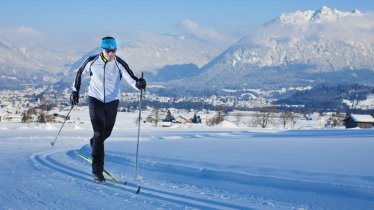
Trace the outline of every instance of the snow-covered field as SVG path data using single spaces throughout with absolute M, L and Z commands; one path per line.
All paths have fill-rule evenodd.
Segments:
M 67 124 L 54 147 L 49 144 L 55 137 L 61 124 L 29 125 L 14 123 L 0 123 L 0 209 L 374 209 L 374 129 L 320 129 L 294 130 L 237 128 L 229 126 L 189 126 L 164 128 L 142 123 L 139 156 L 138 182 L 142 187 L 140 194 L 134 194 L 134 182 L 137 128 L 135 124 L 135 114 L 119 113 L 114 131 L 105 144 L 106 153 L 105 166 L 117 179 L 130 181 L 128 186 L 119 186 L 110 182 L 106 185 L 94 184 L 91 179 L 90 166 L 74 154 L 75 149 L 90 155 L 90 149 L 87 145 L 92 134 L 90 124 Z M 75 111 L 73 115 L 81 114 L 81 118 L 87 119 L 87 115 Z

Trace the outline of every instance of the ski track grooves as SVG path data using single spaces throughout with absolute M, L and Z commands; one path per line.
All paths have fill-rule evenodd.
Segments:
M 211 200 L 184 195 L 176 193 L 159 190 L 148 187 L 141 186 L 141 192 L 137 196 L 161 200 L 164 201 L 183 206 L 187 206 L 192 208 L 207 209 L 252 209 L 247 207 L 234 204 Z M 40 165 L 49 169 L 60 173 L 77 179 L 84 182 L 93 183 L 89 185 L 84 185 L 81 183 L 77 182 L 75 183 L 80 184 L 84 187 L 92 191 L 98 189 L 94 188 L 90 188 L 89 186 L 97 186 L 97 184 L 92 182 L 91 178 L 91 174 L 72 167 L 62 163 L 53 158 L 51 155 L 64 152 L 61 150 L 51 150 L 46 152 L 36 153 L 30 156 L 31 163 L 36 170 L 42 170 L 34 163 L 40 164 Z M 113 194 L 114 191 L 119 190 L 125 191 L 131 193 L 132 196 L 136 188 L 133 188 L 134 184 L 120 186 L 109 182 L 107 187 L 106 185 L 101 186 Z M 72 158 L 72 151 L 65 153 L 68 154 L 68 157 Z
M 353 186 L 341 184 L 328 183 L 304 180 L 282 178 L 278 177 L 247 174 L 236 172 L 211 169 L 203 169 L 167 163 L 157 162 L 149 162 L 145 161 L 140 166 L 143 170 L 156 171 L 165 171 L 169 173 L 209 180 L 209 179 L 225 181 L 230 180 L 231 182 L 235 182 L 239 184 L 270 187 L 272 188 L 283 189 L 287 186 L 287 189 L 303 192 L 308 192 L 329 195 L 337 195 L 341 197 L 356 198 L 369 201 L 374 200 L 374 193 L 367 193 L 370 189 L 360 186 Z M 114 163 L 129 164 L 129 159 L 116 155 L 112 155 L 108 154 L 109 159 Z M 154 157 L 148 157 L 153 160 L 157 158 Z M 167 162 L 173 162 L 172 160 Z

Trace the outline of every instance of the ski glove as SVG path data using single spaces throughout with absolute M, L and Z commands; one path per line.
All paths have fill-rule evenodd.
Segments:
M 136 83 L 136 87 L 140 90 L 141 90 L 146 88 L 146 80 L 143 78 L 139 78 L 137 82 Z
M 72 105 L 77 105 L 79 102 L 79 93 L 77 91 L 73 91 L 71 94 L 70 99 Z

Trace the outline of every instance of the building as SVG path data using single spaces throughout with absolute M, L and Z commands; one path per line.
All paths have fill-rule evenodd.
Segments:
M 187 119 L 181 116 L 179 116 L 173 121 L 176 123 L 185 124 L 189 121 Z
M 172 126 L 172 122 L 167 121 L 163 121 L 162 123 L 162 127 L 171 127 Z
M 374 119 L 373 116 L 369 115 L 364 115 L 350 114 L 343 120 L 346 128 L 357 128 L 355 127 L 364 128 L 372 128 L 374 123 Z
M 23 116 L 14 114 L 10 114 L 4 117 L 4 121 L 13 122 L 20 122 L 22 121 L 22 117 Z
M 45 117 L 45 121 L 47 122 L 60 123 L 64 122 L 66 118 L 66 116 L 62 114 L 54 112 L 50 112 L 48 113 L 43 117 Z M 68 121 L 70 118 L 70 116 L 68 116 L 67 119 Z
M 156 123 L 157 119 L 153 116 L 148 116 L 144 121 L 145 124 L 146 122 L 149 123 Z

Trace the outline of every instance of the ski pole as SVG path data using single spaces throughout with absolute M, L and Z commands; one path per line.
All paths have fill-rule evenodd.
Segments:
M 68 113 L 66 117 L 65 118 L 65 119 L 57 135 L 53 142 L 50 143 L 53 147 L 56 142 L 59 136 L 61 131 L 64 126 L 64 125 L 70 114 L 70 113 L 72 110 L 74 106 L 74 104 L 72 104 L 71 108 Z
M 139 143 L 140 130 L 141 116 L 141 108 L 143 93 L 143 89 L 141 89 L 139 103 L 139 113 L 138 120 L 139 118 L 138 125 L 138 130 L 137 141 L 136 158 L 136 162 L 135 177 L 135 181 L 137 181 L 137 176 L 138 160 Z M 141 78 L 143 78 L 144 74 L 142 71 Z

